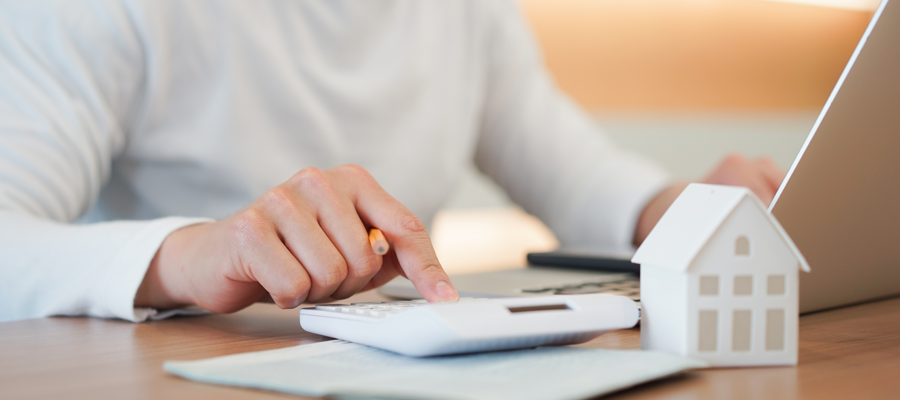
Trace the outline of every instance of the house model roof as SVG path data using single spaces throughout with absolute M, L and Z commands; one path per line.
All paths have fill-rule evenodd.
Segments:
M 802 270 L 809 272 L 810 268 L 806 260 L 780 224 L 766 209 L 759 199 L 748 188 L 729 186 L 698 184 L 690 184 L 675 201 L 666 212 L 631 259 L 634 263 L 651 265 L 685 272 L 700 251 L 725 220 L 746 197 L 753 201 L 797 259 Z

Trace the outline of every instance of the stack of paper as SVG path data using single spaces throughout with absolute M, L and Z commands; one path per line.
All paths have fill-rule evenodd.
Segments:
M 219 384 L 264 389 L 306 396 L 348 398 L 404 399 L 579 399 L 605 394 L 689 369 L 704 367 L 704 362 L 662 353 L 638 351 L 621 351 L 567 347 L 549 347 L 512 351 L 426 358 L 412 358 L 344 341 L 331 341 L 289 348 L 186 362 L 165 362 L 164 370 L 188 379 Z

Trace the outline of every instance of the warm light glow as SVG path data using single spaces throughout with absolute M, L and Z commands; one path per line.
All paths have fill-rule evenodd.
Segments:
M 881 1 L 879 0 L 770 0 L 773 1 L 779 1 L 803 4 L 827 7 L 849 9 L 854 10 L 873 11 L 877 8 Z
M 559 244 L 552 232 L 537 218 L 526 213 L 517 207 L 502 208 L 443 210 L 436 215 L 432 228 L 432 239 L 435 251 L 445 271 L 451 275 L 524 267 L 526 263 L 526 253 L 531 252 L 549 251 L 556 248 Z
M 559 86 L 586 108 L 597 111 L 698 110 L 791 110 L 820 109 L 827 99 L 870 20 L 878 1 L 868 0 L 792 0 L 770 1 L 744 0 L 519 0 L 534 29 L 548 66 Z

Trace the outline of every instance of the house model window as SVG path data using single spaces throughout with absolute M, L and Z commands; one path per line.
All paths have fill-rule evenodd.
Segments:
M 733 310 L 732 345 L 732 351 L 751 351 L 752 323 L 752 311 L 747 309 Z
M 785 313 L 783 309 L 768 309 L 766 313 L 766 332 L 765 349 L 768 351 L 779 351 L 784 350 L 784 339 L 785 317 Z
M 719 276 L 701 276 L 700 281 L 699 294 L 702 296 L 717 296 L 719 293 Z
M 745 236 L 740 236 L 736 239 L 735 246 L 735 255 L 740 256 L 750 256 L 750 243 L 749 239 Z
M 753 291 L 753 276 L 746 275 L 734 276 L 734 296 L 748 296 L 752 295 Z
M 718 323 L 718 310 L 700 310 L 698 320 L 699 324 L 698 335 L 698 351 L 703 352 L 713 352 L 717 351 Z
M 769 275 L 767 278 L 767 295 L 785 295 L 785 275 Z

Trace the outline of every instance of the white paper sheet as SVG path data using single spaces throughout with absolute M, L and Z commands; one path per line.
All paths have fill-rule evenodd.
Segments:
M 542 399 L 579 399 L 608 393 L 686 370 L 706 366 L 703 362 L 664 353 L 637 351 L 622 351 L 565 347 L 552 347 L 480 354 L 426 358 L 412 358 L 344 341 L 330 341 L 282 349 L 183 362 L 165 362 L 164 370 L 191 380 L 219 384 L 263 389 L 308 396 L 324 396 L 344 398 L 405 399 Z

